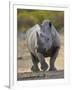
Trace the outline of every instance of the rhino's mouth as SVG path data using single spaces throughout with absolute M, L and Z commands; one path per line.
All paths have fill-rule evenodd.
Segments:
M 44 48 L 39 48 L 38 47 L 37 52 L 44 54 L 46 54 L 46 49 Z

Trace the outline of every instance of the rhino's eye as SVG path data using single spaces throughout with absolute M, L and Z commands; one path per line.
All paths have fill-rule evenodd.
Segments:
M 50 38 L 47 38 L 47 42 L 49 39 Z
M 45 30 L 42 31 L 45 33 Z

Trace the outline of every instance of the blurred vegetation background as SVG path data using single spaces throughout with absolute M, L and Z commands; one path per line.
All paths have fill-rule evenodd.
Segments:
M 48 19 L 52 22 L 58 31 L 62 33 L 64 32 L 64 11 L 58 11 L 44 10 L 38 10 L 26 9 L 28 10 L 24 9 L 17 9 L 17 30 L 20 31 L 24 32 L 30 28 L 31 27 L 35 25 L 36 24 L 41 24 L 43 20 Z

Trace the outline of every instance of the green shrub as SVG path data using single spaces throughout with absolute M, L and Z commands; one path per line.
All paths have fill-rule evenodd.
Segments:
M 29 28 L 38 23 L 39 24 L 41 24 L 43 20 L 47 19 L 51 20 L 52 24 L 53 23 L 57 30 L 63 29 L 61 28 L 64 27 L 64 12 L 62 11 L 56 11 L 42 10 L 30 10 L 18 9 L 17 12 L 17 26 L 18 30 L 23 31 L 25 31 Z

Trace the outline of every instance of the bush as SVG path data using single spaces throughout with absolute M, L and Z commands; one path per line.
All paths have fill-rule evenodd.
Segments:
M 17 12 L 17 27 L 19 31 L 25 31 L 29 28 L 38 23 L 39 24 L 41 24 L 43 20 L 47 19 L 51 20 L 54 25 L 58 31 L 59 30 L 63 27 L 64 27 L 64 12 L 62 11 L 55 11 L 41 10 L 30 10 L 18 9 Z

